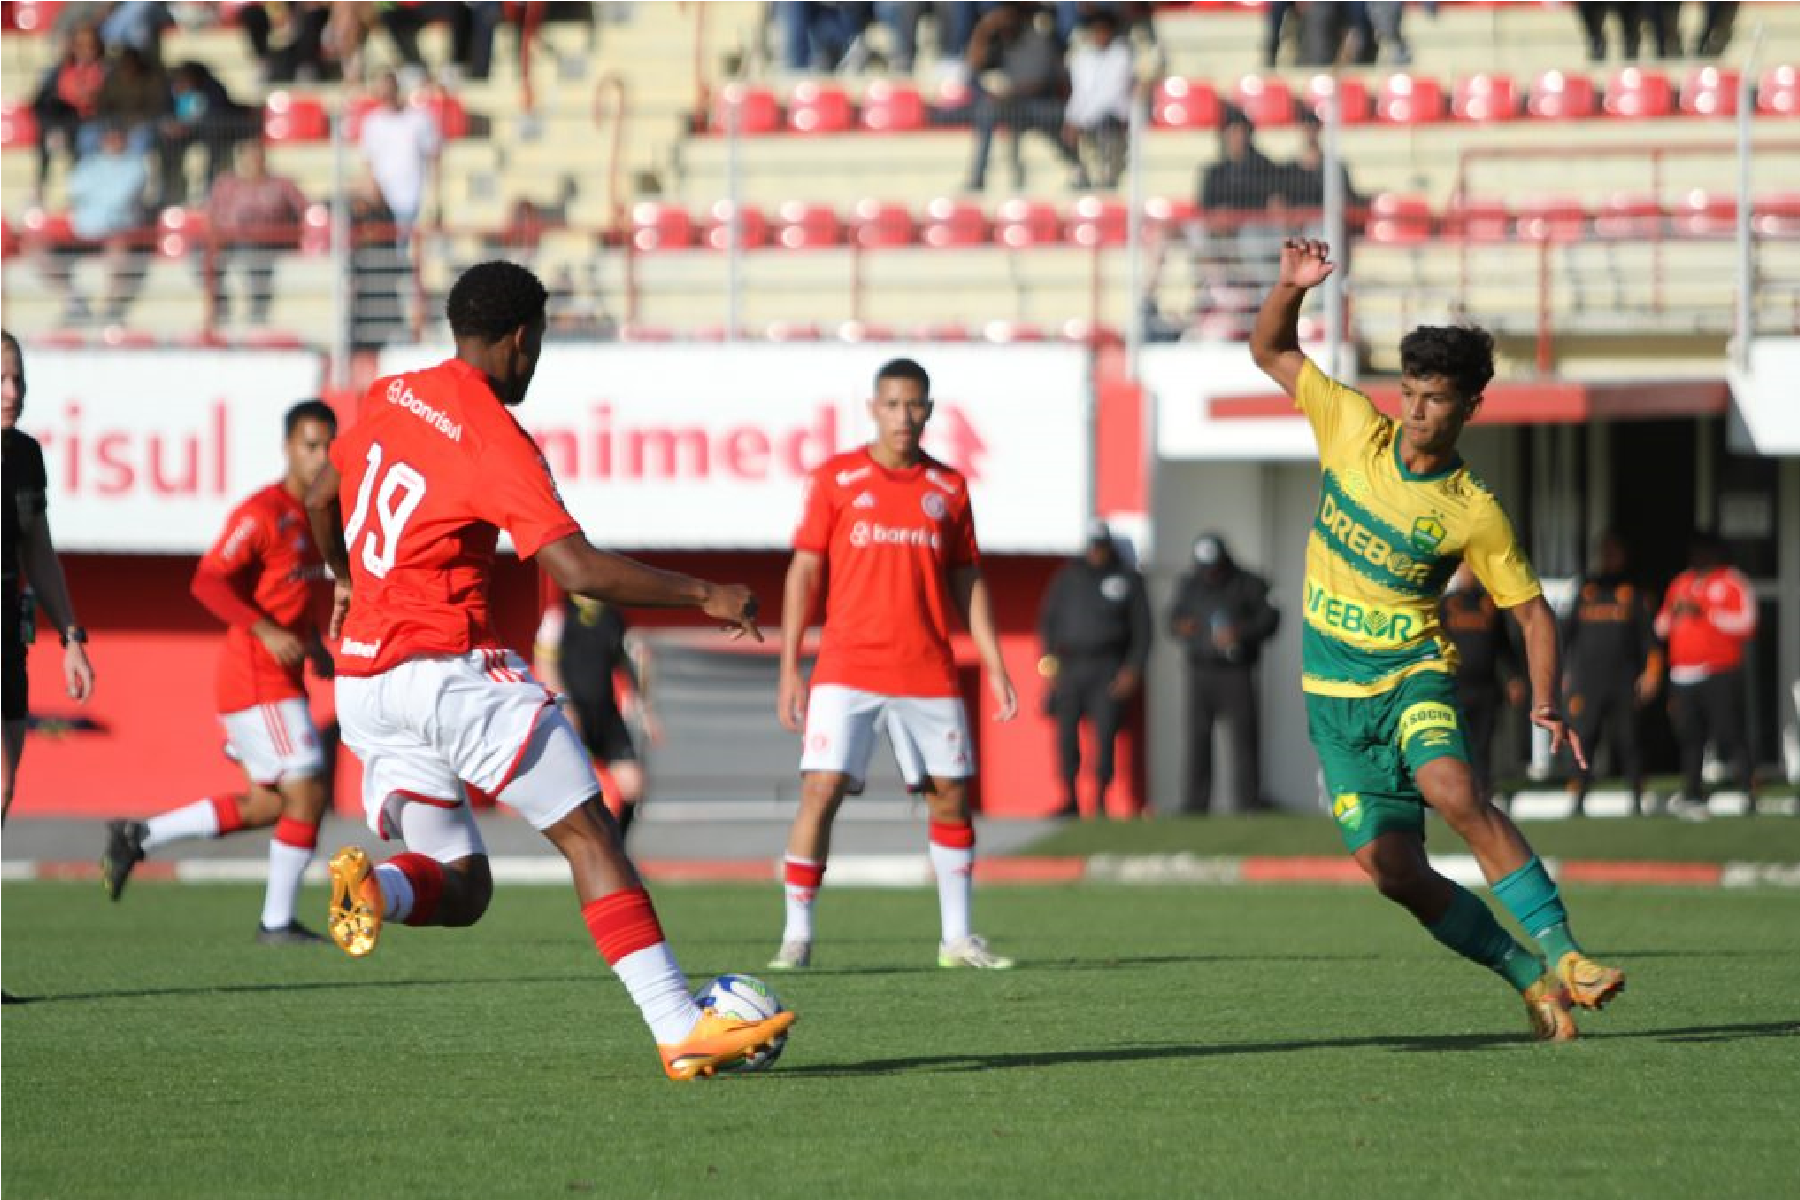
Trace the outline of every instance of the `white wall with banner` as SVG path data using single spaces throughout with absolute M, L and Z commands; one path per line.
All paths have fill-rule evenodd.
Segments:
M 1086 350 L 1073 346 L 645 345 L 549 346 L 518 416 L 544 450 L 571 512 L 599 544 L 618 549 L 781 549 L 790 544 L 806 472 L 830 454 L 866 442 L 873 428 L 865 406 L 877 367 L 894 356 L 915 356 L 931 375 L 936 405 L 924 448 L 970 476 L 980 540 L 988 551 L 1056 554 L 1079 549 L 1092 495 L 1091 375 Z M 379 364 L 383 374 L 424 367 L 447 356 L 444 347 L 410 346 L 386 349 Z
M 18 427 L 42 442 L 49 481 L 50 514 L 56 545 L 63 551 L 146 553 L 203 552 L 218 534 L 231 508 L 252 491 L 279 478 L 283 470 L 281 417 L 294 402 L 319 395 L 323 377 L 321 356 L 309 351 L 229 352 L 170 350 L 88 352 L 38 349 L 26 361 L 27 401 Z
M 1214 409 L 1218 401 L 1237 398 L 1280 397 L 1280 391 L 1252 361 L 1247 347 L 1236 343 L 1186 343 L 1146 347 L 1141 355 L 1139 378 L 1154 401 L 1157 455 L 1162 460 L 1294 461 L 1313 458 L 1315 449 L 1309 428 L 1296 410 L 1285 404 L 1265 415 L 1221 415 Z M 1312 347 L 1316 361 L 1324 362 L 1323 349 Z

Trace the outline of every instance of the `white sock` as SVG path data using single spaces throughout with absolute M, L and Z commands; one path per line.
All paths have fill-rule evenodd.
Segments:
M 277 840 L 271 840 L 269 847 L 269 866 L 261 923 L 267 929 L 282 929 L 294 921 L 297 892 L 304 872 L 314 853 L 312 848 L 296 846 Z
M 142 843 L 146 851 L 174 841 L 199 838 L 211 838 L 218 835 L 218 821 L 217 812 L 211 797 L 152 817 L 146 824 L 147 831 Z
M 412 884 L 403 871 L 389 863 L 382 863 L 375 867 L 375 875 L 384 899 L 384 920 L 405 920 L 412 911 L 414 896 Z
M 785 858 L 784 875 L 789 881 L 784 884 L 786 902 L 785 906 L 786 918 L 782 939 L 783 943 L 795 941 L 811 942 L 814 934 L 813 911 L 820 885 L 791 882 L 797 868 L 805 872 L 822 871 L 822 865 L 813 861 L 789 855 Z
M 973 848 L 954 848 L 941 845 L 935 842 L 929 843 L 930 859 L 937 878 L 940 906 L 942 941 L 947 944 L 971 935 L 971 911 Z
M 686 980 L 666 942 L 660 942 L 626 955 L 612 966 L 638 1007 L 658 1044 L 669 1045 L 681 1042 L 690 1034 L 701 1017 L 701 1013 L 693 999 Z

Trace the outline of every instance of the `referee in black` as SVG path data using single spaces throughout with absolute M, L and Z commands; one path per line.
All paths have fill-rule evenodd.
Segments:
M 1088 527 L 1085 551 L 1062 567 L 1052 579 L 1040 608 L 1041 672 L 1051 681 L 1047 707 L 1057 722 L 1059 761 L 1063 792 L 1060 817 L 1078 816 L 1077 786 L 1081 764 L 1080 726 L 1084 718 L 1091 722 L 1094 735 L 1095 814 L 1106 816 L 1106 795 L 1115 774 L 1115 744 L 1130 700 L 1140 690 L 1152 634 L 1147 594 L 1142 575 L 1123 560 L 1106 523 L 1094 520 Z

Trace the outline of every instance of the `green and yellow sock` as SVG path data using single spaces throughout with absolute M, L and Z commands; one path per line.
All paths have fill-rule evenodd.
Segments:
M 1538 943 L 1549 963 L 1556 964 L 1566 953 L 1581 952 L 1569 928 L 1567 915 L 1556 884 L 1538 857 L 1533 856 L 1528 862 L 1495 884 L 1492 890 L 1507 910 Z
M 1426 927 L 1436 940 L 1467 959 L 1493 970 L 1522 992 L 1542 976 L 1544 968 L 1542 963 L 1508 934 L 1485 903 L 1460 885 L 1455 885 L 1451 905 L 1438 921 Z

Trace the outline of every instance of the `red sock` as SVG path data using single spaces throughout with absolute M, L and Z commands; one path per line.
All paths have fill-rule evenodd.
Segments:
M 312 850 L 316 848 L 319 834 L 319 824 L 283 816 L 278 820 L 273 836 L 274 840 L 299 849 Z
M 808 889 L 815 893 L 821 886 L 825 868 L 824 863 L 801 860 L 790 856 L 785 859 L 784 874 L 785 884 L 790 887 Z
M 930 821 L 928 827 L 928 836 L 931 843 L 951 849 L 964 850 L 972 849 L 975 843 L 975 835 L 972 824 L 966 822 L 953 824 Z
M 444 887 L 444 873 L 442 865 L 430 857 L 416 853 L 409 852 L 392 857 L 387 863 L 403 872 L 413 889 L 413 902 L 411 910 L 404 920 L 405 925 L 420 926 L 431 924 Z
M 650 898 L 642 886 L 613 892 L 585 904 L 582 913 L 598 950 L 610 965 L 615 965 L 628 955 L 663 942 L 665 938 Z
M 217 825 L 217 836 L 224 836 L 245 828 L 240 805 L 244 797 L 233 794 L 210 796 L 208 800 L 214 809 Z

